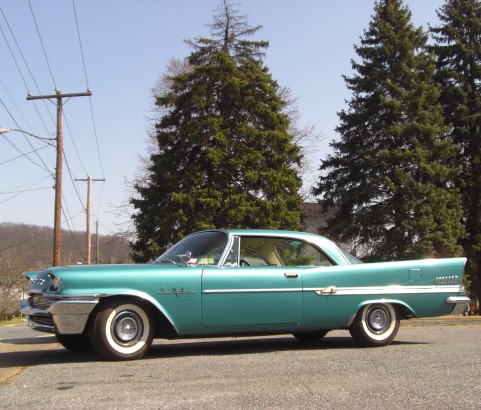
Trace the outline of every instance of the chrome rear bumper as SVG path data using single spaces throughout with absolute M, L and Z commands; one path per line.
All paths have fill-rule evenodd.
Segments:
M 471 300 L 469 297 L 465 296 L 451 296 L 446 299 L 446 302 L 454 305 L 451 314 L 460 314 L 464 312 L 466 308 L 466 306 Z

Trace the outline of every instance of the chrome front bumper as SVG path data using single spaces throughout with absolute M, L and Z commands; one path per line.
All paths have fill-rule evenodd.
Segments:
M 20 301 L 20 310 L 27 318 L 27 324 L 33 329 L 45 332 L 63 334 L 83 334 L 90 314 L 98 303 L 98 299 L 84 300 L 77 300 L 61 299 L 52 303 L 47 309 L 39 309 L 31 306 L 28 298 Z

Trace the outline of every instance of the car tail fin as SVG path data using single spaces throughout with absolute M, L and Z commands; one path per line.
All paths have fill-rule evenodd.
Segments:
M 464 271 L 461 277 L 460 287 L 460 291 L 463 292 L 465 291 L 464 276 Z

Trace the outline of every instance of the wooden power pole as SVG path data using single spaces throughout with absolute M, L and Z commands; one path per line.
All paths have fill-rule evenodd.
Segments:
M 96 224 L 96 264 L 99 264 L 100 260 L 100 253 L 99 246 L 100 248 L 99 230 L 99 222 L 97 219 Z
M 85 96 L 91 96 L 91 91 L 89 90 L 84 93 L 77 93 L 63 94 L 58 88 L 55 95 L 44 95 L 36 96 L 28 95 L 26 100 L 49 99 L 56 99 L 57 115 L 57 124 L 56 171 L 55 195 L 54 226 L 53 257 L 53 266 L 59 266 L 61 263 L 61 210 L 62 188 L 62 166 L 63 144 L 62 122 L 63 102 L 63 98 L 67 98 Z
M 75 179 L 75 181 L 85 181 L 88 183 L 87 198 L 87 217 L 86 221 L 87 227 L 87 264 L 90 265 L 91 263 L 91 187 L 92 181 L 105 181 L 105 179 L 93 179 L 89 175 L 87 179 Z M 97 234 L 98 236 L 98 231 Z

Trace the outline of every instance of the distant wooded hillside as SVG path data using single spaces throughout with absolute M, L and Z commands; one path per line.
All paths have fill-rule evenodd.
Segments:
M 0 223 L 0 260 L 5 263 L 7 261 L 16 265 L 22 264 L 23 270 L 38 270 L 51 266 L 53 249 L 53 228 L 34 225 L 7 223 Z M 61 242 L 61 265 L 67 265 L 81 263 L 86 263 L 87 253 L 87 243 L 86 232 L 78 232 L 62 231 Z M 123 238 L 116 236 L 99 236 L 99 263 L 131 263 L 129 243 Z M 95 235 L 92 235 L 92 247 L 91 260 L 95 264 L 97 251 L 96 246 L 97 241 Z

